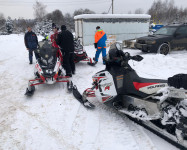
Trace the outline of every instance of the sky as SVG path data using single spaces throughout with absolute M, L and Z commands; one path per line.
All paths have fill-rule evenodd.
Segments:
M 47 12 L 51 12 L 57 9 L 61 10 L 63 14 L 68 13 L 73 14 L 74 11 L 80 8 L 84 8 L 83 9 L 87 8 L 96 12 L 97 13 L 108 12 L 109 9 L 111 5 L 111 0 L 39 0 L 39 2 L 41 2 L 47 6 L 46 8 Z M 12 19 L 17 18 L 33 19 L 34 18 L 33 11 L 33 5 L 35 2 L 35 0 L 0 0 L 0 13 L 3 13 L 5 17 L 6 17 L 10 16 Z M 130 11 L 133 13 L 137 8 L 142 8 L 145 14 L 147 11 L 151 6 L 154 1 L 155 0 L 114 0 L 114 13 L 118 14 L 127 13 Z M 175 4 L 179 7 L 183 6 L 183 8 L 187 7 L 187 0 L 175 0 Z M 111 14 L 111 8 L 110 10 L 109 14 L 110 12 Z

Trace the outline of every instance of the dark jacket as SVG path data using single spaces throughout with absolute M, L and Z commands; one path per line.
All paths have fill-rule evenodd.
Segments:
M 27 32 L 25 35 L 24 39 L 26 48 L 33 50 L 37 49 L 38 44 L 38 40 L 36 34 L 35 33 L 31 31 L 32 32 Z
M 74 52 L 74 42 L 73 35 L 70 31 L 66 30 L 62 30 L 58 35 L 56 42 L 60 47 L 62 51 L 63 52 Z

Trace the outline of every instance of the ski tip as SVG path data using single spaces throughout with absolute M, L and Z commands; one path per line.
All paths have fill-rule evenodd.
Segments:
M 95 66 L 95 63 L 92 63 L 88 62 L 87 64 L 91 66 Z
M 95 105 L 94 105 L 88 101 L 82 104 L 84 105 L 84 106 L 89 109 L 95 109 Z

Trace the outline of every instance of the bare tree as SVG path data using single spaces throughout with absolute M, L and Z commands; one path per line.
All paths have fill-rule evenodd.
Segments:
M 52 20 L 52 22 L 56 24 L 58 26 L 62 26 L 60 25 L 65 24 L 65 20 L 63 15 L 61 11 L 57 9 L 58 10 L 56 10 L 52 12 L 47 14 L 46 17 L 48 20 Z
M 187 8 L 179 8 L 176 6 L 175 5 L 175 1 L 173 0 L 164 0 L 166 1 L 156 0 L 158 1 L 154 1 L 151 7 L 148 11 L 148 14 L 150 14 L 152 18 L 153 22 L 157 23 L 161 23 L 165 24 L 175 22 L 183 22 L 187 21 Z
M 37 20 L 40 21 L 45 17 L 46 13 L 46 7 L 48 7 L 41 2 L 37 1 L 36 2 L 33 6 L 34 11 L 34 15 Z
M 3 13 L 0 13 L 0 29 L 3 27 L 6 21 Z
M 136 9 L 134 13 L 137 14 L 143 14 L 144 12 L 142 8 L 137 8 L 139 9 Z
M 84 9 L 80 8 L 82 9 L 75 10 L 73 16 L 74 16 L 82 14 L 95 14 L 95 12 L 88 9 Z
M 64 17 L 65 19 L 65 23 L 68 29 L 70 30 L 74 30 L 75 27 L 74 22 L 73 15 L 72 17 L 70 13 L 66 13 Z

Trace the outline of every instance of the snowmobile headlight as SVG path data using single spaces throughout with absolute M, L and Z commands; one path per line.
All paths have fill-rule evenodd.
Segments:
M 146 41 L 147 44 L 156 44 L 156 43 L 155 39 L 154 41 Z
M 46 58 L 50 57 L 46 54 L 45 57 Z

